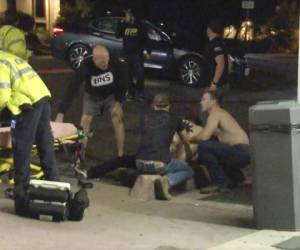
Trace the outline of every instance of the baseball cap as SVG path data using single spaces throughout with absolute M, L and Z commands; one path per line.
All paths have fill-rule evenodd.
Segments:
M 155 95 L 153 100 L 153 104 L 159 106 L 168 106 L 170 104 L 169 97 L 167 94 L 163 93 L 159 93 Z

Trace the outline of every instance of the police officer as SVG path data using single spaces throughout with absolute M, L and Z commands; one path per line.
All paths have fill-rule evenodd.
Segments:
M 137 18 L 136 13 L 134 13 L 132 9 L 128 9 L 124 11 L 125 15 L 124 19 L 119 23 L 116 34 L 116 38 L 123 38 L 123 52 L 127 59 L 128 63 L 130 76 L 127 97 L 128 100 L 132 100 L 136 97 L 140 100 L 144 100 L 145 97 L 144 92 L 144 59 L 143 50 L 147 45 L 147 33 L 145 25 Z M 148 54 L 150 53 L 149 47 L 147 50 Z M 134 84 L 134 77 L 136 80 L 136 84 Z
M 227 84 L 228 72 L 228 53 L 222 38 L 223 31 L 223 27 L 220 20 L 214 19 L 209 22 L 207 29 L 207 34 L 209 41 L 207 48 L 207 52 L 208 74 L 208 83 L 211 90 L 215 90 L 220 88 Z
M 17 214 L 25 215 L 26 196 L 25 193 L 29 183 L 30 173 L 30 161 L 32 146 L 35 142 L 40 158 L 41 165 L 47 180 L 59 180 L 58 171 L 56 167 L 55 156 L 53 150 L 53 137 L 50 125 L 50 117 L 51 113 L 49 101 L 51 97 L 49 90 L 41 79 L 28 63 L 12 54 L 0 51 L 0 111 L 7 106 L 13 116 L 11 123 L 12 145 L 15 173 L 15 210 Z
M 25 60 L 29 59 L 32 53 L 31 51 L 27 49 L 26 41 L 25 37 L 25 33 L 33 29 L 34 25 L 34 19 L 30 15 L 24 14 L 19 14 L 17 20 L 10 19 L 12 20 L 7 19 L 7 23 L 0 28 L 0 49 L 7 52 L 11 53 Z

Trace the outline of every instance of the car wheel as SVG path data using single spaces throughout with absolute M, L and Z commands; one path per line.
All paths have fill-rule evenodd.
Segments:
M 194 57 L 187 57 L 185 58 L 179 62 L 178 69 L 178 73 L 180 81 L 185 85 L 188 86 L 192 87 L 197 86 L 201 86 L 203 83 L 203 67 L 201 62 L 198 58 Z
M 78 69 L 82 61 L 91 54 L 91 50 L 88 46 L 81 44 L 76 44 L 78 45 L 73 45 L 70 49 L 68 54 L 68 58 L 71 66 L 73 69 Z

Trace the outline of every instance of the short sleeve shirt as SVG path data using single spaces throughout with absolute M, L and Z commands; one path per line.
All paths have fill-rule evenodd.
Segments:
M 207 46 L 206 56 L 208 65 L 208 80 L 207 78 L 208 83 L 211 83 L 215 74 L 216 66 L 215 58 L 219 55 L 224 55 L 225 63 L 225 67 L 222 75 L 218 83 L 218 85 L 222 85 L 227 83 L 228 73 L 228 53 L 225 45 L 222 38 L 220 37 L 215 37 L 214 39 L 210 40 Z

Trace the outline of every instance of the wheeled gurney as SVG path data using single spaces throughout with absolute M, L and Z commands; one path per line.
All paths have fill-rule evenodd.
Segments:
M 10 127 L 1 127 L 0 130 L 0 177 L 8 174 L 8 183 L 13 184 L 13 162 L 11 140 L 11 136 Z M 55 150 L 66 144 L 75 143 L 79 138 L 81 133 L 73 124 L 69 123 L 63 123 L 51 122 L 51 126 L 54 138 L 54 144 L 53 146 Z M 43 174 L 44 175 L 40 166 L 36 164 L 31 163 L 30 168 L 32 172 L 31 178 L 39 179 L 43 178 Z M 32 150 L 32 156 L 37 155 L 37 150 L 35 145 L 33 145 Z M 1 184 L 1 178 L 0 181 Z

